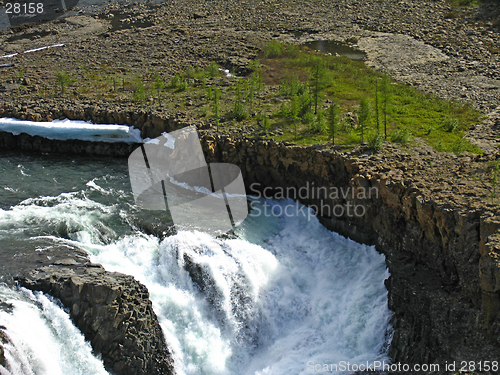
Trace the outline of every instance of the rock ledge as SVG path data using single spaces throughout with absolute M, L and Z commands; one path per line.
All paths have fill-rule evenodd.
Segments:
M 38 290 L 56 297 L 69 309 L 72 320 L 90 342 L 96 354 L 101 354 L 106 369 L 114 374 L 125 375 L 145 375 L 160 374 L 165 375 L 174 374 L 173 362 L 156 315 L 153 310 L 147 289 L 132 277 L 120 273 L 108 272 L 101 266 L 84 261 L 80 254 L 78 256 L 60 260 L 48 265 L 44 265 L 17 277 L 19 284 L 31 290 Z

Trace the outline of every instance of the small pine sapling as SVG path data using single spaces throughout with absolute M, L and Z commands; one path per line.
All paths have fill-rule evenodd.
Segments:
M 337 117 L 337 107 L 335 103 L 333 103 L 329 106 L 328 111 L 328 117 L 329 133 L 331 137 L 332 141 L 332 145 L 335 145 L 335 136 Z
M 361 129 L 361 143 L 364 143 L 364 133 L 365 129 L 368 124 L 371 115 L 371 111 L 369 102 L 367 98 L 366 97 L 361 100 L 359 112 L 358 116 L 360 131 Z

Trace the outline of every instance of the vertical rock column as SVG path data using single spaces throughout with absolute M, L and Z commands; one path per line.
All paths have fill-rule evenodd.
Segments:
M 479 247 L 481 257 L 479 262 L 480 274 L 481 302 L 481 310 L 483 318 L 482 325 L 490 330 L 496 331 L 500 331 L 500 232 L 500 221 L 495 217 L 487 216 L 481 218 L 481 237 Z M 500 345 L 500 337 L 496 336 L 496 339 Z
M 2 326 L 0 326 L 0 365 L 5 367 L 6 363 L 6 360 L 4 355 L 4 351 L 3 344 L 6 343 L 6 337 L 3 331 L 4 327 Z

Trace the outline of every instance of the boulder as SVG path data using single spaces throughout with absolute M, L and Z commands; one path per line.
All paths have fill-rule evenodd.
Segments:
M 153 310 L 147 288 L 130 276 L 106 271 L 102 266 L 83 261 L 80 254 L 74 257 L 70 256 L 41 266 L 16 277 L 19 284 L 29 289 L 41 291 L 58 298 L 69 311 L 72 320 L 90 342 L 96 354 L 100 354 L 107 370 L 118 375 L 143 375 L 160 374 L 165 375 L 174 374 L 173 362 L 157 317 Z

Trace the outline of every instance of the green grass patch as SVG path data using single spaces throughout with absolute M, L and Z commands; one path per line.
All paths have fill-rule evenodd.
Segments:
M 408 143 L 413 136 L 425 139 L 428 143 L 445 151 L 461 152 L 466 151 L 480 153 L 480 151 L 463 138 L 463 132 L 467 130 L 470 124 L 480 121 L 480 114 L 470 106 L 458 102 L 443 100 L 434 95 L 423 93 L 408 85 L 395 82 L 385 75 L 372 69 L 361 62 L 338 56 L 330 56 L 294 48 L 292 53 L 286 52 L 288 47 L 277 42 L 271 42 L 266 47 L 260 60 L 264 82 L 280 86 L 277 95 L 283 99 L 280 105 L 279 115 L 281 119 L 280 126 L 286 126 L 292 129 L 291 134 L 298 142 L 308 144 L 308 138 L 325 142 L 331 139 L 331 126 L 319 125 L 316 119 L 319 110 L 320 115 L 331 103 L 335 103 L 340 112 L 336 126 L 335 143 L 344 146 L 349 146 L 372 139 L 379 139 L 376 135 L 387 133 L 387 139 L 400 143 Z M 357 113 L 360 120 L 360 104 L 364 98 L 366 104 L 362 123 L 355 124 L 354 128 L 347 129 L 341 124 L 342 114 L 349 112 Z
M 192 117 L 202 119 L 221 128 L 249 125 L 257 129 L 256 136 L 268 136 L 280 141 L 288 141 L 306 145 L 332 142 L 345 148 L 352 148 L 363 142 L 375 150 L 381 149 L 384 141 L 411 143 L 412 137 L 418 137 L 440 151 L 457 152 L 482 152 L 462 137 L 470 125 L 481 120 L 481 115 L 470 106 L 457 102 L 443 100 L 434 95 L 423 93 L 410 86 L 393 81 L 386 75 L 366 66 L 363 62 L 314 52 L 308 49 L 273 41 L 265 45 L 257 59 L 250 62 L 248 69 L 252 73 L 243 78 L 225 78 L 215 62 L 202 66 L 194 66 L 169 74 L 157 69 L 139 73 L 128 67 L 95 66 L 78 63 L 64 71 L 53 70 L 53 76 L 34 94 L 15 94 L 19 95 L 54 96 L 105 100 L 115 103 L 129 103 L 141 108 L 169 113 L 185 111 Z M 13 77 L 0 71 L 0 81 L 19 80 L 19 76 Z
M 481 4 L 481 0 L 448 0 L 448 2 L 454 6 L 478 6 Z

